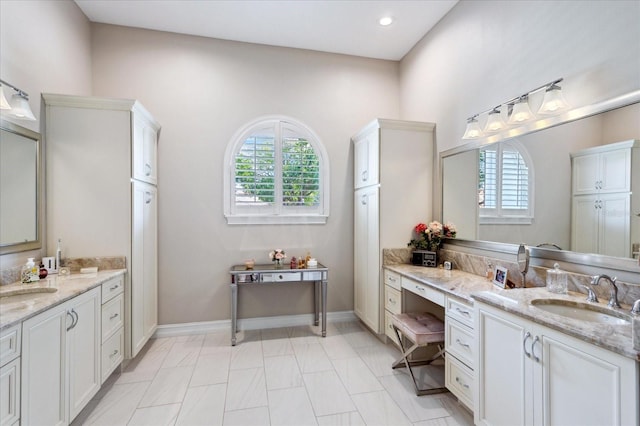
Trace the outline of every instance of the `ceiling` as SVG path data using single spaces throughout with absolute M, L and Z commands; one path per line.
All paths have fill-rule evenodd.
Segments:
M 74 0 L 90 21 L 118 25 L 253 43 L 296 48 L 390 60 L 400 60 L 459 0 L 369 1 L 365 0 L 129 0 Z M 382 27 L 377 21 L 384 16 L 392 16 L 395 20 L 390 26 Z

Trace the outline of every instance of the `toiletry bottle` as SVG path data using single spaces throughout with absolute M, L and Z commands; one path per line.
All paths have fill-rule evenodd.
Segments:
M 62 265 L 61 262 L 62 255 L 61 248 L 61 239 L 59 238 L 58 240 L 56 252 L 56 258 L 55 256 L 56 262 L 56 266 L 55 264 L 56 270 L 59 270 Z
M 494 271 L 493 270 L 493 266 L 491 262 L 488 262 L 487 265 L 486 273 L 486 277 L 488 281 L 493 281 L 493 275 Z
M 30 283 L 39 280 L 39 269 L 37 268 L 33 258 L 28 258 L 27 263 L 22 267 L 21 274 L 21 283 Z

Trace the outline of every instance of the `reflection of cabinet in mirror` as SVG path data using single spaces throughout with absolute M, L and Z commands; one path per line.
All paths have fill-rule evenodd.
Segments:
M 148 112 L 136 101 L 43 94 L 46 109 L 47 171 L 47 209 L 49 252 L 58 237 L 65 243 L 65 255 L 72 257 L 115 256 L 125 255 L 128 273 L 125 279 L 125 353 L 127 358 L 133 357 L 140 351 L 157 327 L 157 209 L 156 182 L 157 138 L 160 126 Z
M 640 141 L 631 140 L 582 150 L 572 154 L 572 251 L 601 254 L 618 257 L 632 257 L 632 246 L 640 242 L 640 198 L 637 194 L 640 189 Z

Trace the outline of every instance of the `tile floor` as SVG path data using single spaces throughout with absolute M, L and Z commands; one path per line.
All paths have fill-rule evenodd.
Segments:
M 400 353 L 392 344 L 384 344 L 357 322 L 328 323 L 326 339 L 319 337 L 319 327 L 306 326 L 240 332 L 238 346 L 230 347 L 229 332 L 152 339 L 136 359 L 122 372 L 113 374 L 72 425 L 296 425 L 409 425 L 418 426 L 473 425 L 472 415 L 449 393 L 416 397 L 410 378 L 404 369 L 392 370 L 390 366 Z

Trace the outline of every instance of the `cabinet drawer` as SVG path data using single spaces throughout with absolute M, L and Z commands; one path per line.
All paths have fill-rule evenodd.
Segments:
M 107 281 L 102 284 L 102 302 L 103 304 L 107 302 L 119 294 L 123 293 L 124 289 L 124 276 L 120 276 L 114 278 Z
M 20 394 L 21 390 L 20 383 L 20 360 L 18 357 L 0 369 L 0 424 L 1 426 L 18 424 L 20 416 Z
M 474 322 L 473 307 L 465 302 L 449 297 L 447 297 L 446 314 L 448 316 L 455 319 L 473 329 L 474 327 Z
M 453 357 L 445 357 L 445 386 L 463 403 L 473 412 L 473 401 L 474 377 L 473 373 L 470 369 Z
M 401 292 L 389 286 L 385 286 L 385 309 L 392 313 L 397 314 L 401 313 Z
M 397 345 L 399 345 L 399 343 L 395 332 L 393 328 L 392 321 L 392 315 L 389 311 L 385 311 L 385 334 Z
M 124 341 L 123 328 L 120 329 L 102 344 L 102 353 L 101 360 L 102 358 L 101 382 L 103 383 L 122 361 L 123 359 Z
M 385 268 L 384 273 L 384 284 L 396 289 L 397 290 L 401 290 L 401 279 L 400 275 L 392 271 L 386 270 Z
M 0 366 L 2 366 L 20 355 L 21 347 L 21 324 L 16 324 L 0 333 Z
M 441 292 L 425 285 L 419 283 L 410 279 L 403 277 L 401 278 L 402 288 L 407 290 L 424 298 L 433 302 L 440 306 L 445 306 L 445 295 Z
M 102 328 L 101 333 L 103 342 L 118 329 L 123 327 L 124 305 L 124 297 L 122 294 L 111 300 L 102 306 Z
M 474 350 L 475 346 L 474 342 L 473 331 L 469 328 L 453 319 L 446 317 L 445 320 L 446 325 L 445 336 L 445 346 L 447 353 L 452 354 L 472 369 L 474 368 Z

